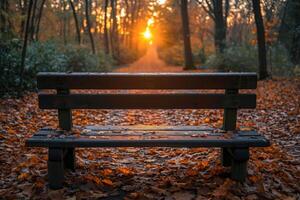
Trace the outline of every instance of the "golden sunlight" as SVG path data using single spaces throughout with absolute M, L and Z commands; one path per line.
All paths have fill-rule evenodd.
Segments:
M 152 44 L 153 40 L 153 35 L 150 29 L 153 25 L 154 24 L 154 20 L 155 19 L 152 18 L 148 19 L 147 24 L 146 30 L 142 33 L 142 34 L 144 38 L 144 39 L 148 40 L 150 45 Z
M 148 40 L 151 40 L 152 38 L 152 34 L 149 28 L 147 27 L 145 32 L 143 34 L 144 38 Z

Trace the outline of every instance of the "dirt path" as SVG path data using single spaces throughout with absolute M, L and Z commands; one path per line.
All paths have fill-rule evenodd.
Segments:
M 122 67 L 114 71 L 121 72 L 181 72 L 183 67 L 179 66 L 169 66 L 160 59 L 158 55 L 156 46 L 155 45 L 151 45 L 147 51 L 145 55 L 135 62 L 126 67 Z

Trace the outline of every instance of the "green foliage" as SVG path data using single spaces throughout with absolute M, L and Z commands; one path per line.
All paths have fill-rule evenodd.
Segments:
M 254 71 L 256 70 L 257 62 L 257 50 L 255 47 L 249 46 L 232 46 L 227 48 L 223 54 L 216 55 L 216 54 L 209 56 L 205 64 L 206 65 L 213 68 L 219 69 L 223 69 L 226 71 Z
M 17 88 L 19 81 L 20 66 L 19 65 L 21 61 L 21 48 L 22 46 L 20 41 L 16 39 L 12 40 L 0 40 L 0 96 L 4 95 L 6 92 L 13 93 L 14 93 L 16 88 Z
M 35 77 L 38 72 L 48 71 L 49 72 L 64 72 L 68 71 L 81 72 L 101 72 L 110 70 L 113 62 L 112 58 L 108 57 L 103 52 L 99 52 L 97 55 L 93 55 L 88 49 L 71 45 L 65 46 L 61 46 L 53 41 L 49 41 L 45 42 L 35 42 L 29 45 L 27 49 L 27 54 L 25 62 L 25 70 L 23 79 L 24 81 L 22 88 L 26 90 L 30 90 L 35 88 Z M 0 88 L 0 96 L 7 94 L 14 94 L 17 89 L 20 79 L 20 67 L 21 59 L 22 41 L 15 39 L 11 40 L 0 40 Z
M 159 48 L 158 51 L 159 57 L 167 63 L 167 64 L 172 65 L 183 65 L 184 61 L 183 53 L 183 49 L 182 44 L 177 44 L 179 45 L 174 45 L 170 47 Z
M 132 63 L 140 58 L 143 52 L 140 52 L 133 48 L 127 48 L 124 46 L 120 46 L 120 52 L 118 58 L 118 64 L 127 64 Z
M 64 48 L 64 52 L 63 52 L 67 62 L 65 71 L 82 72 L 100 72 L 109 71 L 111 68 L 113 63 L 113 59 L 109 56 L 105 55 L 106 54 L 102 51 L 98 52 L 97 55 L 92 54 L 89 49 L 85 48 L 69 45 Z
M 275 45 L 268 47 L 268 57 L 267 57 L 269 68 L 272 74 L 272 75 L 281 76 L 290 76 L 294 75 L 294 64 L 291 62 L 290 55 L 287 49 L 282 45 L 278 45 L 280 44 L 276 45 Z
M 205 64 L 211 68 L 216 69 L 224 69 L 224 71 L 247 72 L 252 72 L 258 71 L 258 51 L 256 46 L 243 45 L 241 46 L 231 46 L 225 49 L 224 53 L 219 55 L 213 54 L 209 56 Z M 268 58 L 267 56 L 268 69 L 272 75 L 284 76 L 288 76 L 293 75 L 293 66 L 290 60 L 289 55 L 286 49 L 281 45 L 273 45 L 268 48 Z

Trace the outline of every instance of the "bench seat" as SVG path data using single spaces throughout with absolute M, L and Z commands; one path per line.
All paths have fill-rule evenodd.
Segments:
M 31 138 L 27 140 L 26 145 L 32 147 L 56 147 L 60 148 L 79 147 L 227 147 L 231 148 L 258 147 L 264 147 L 269 146 L 269 141 L 263 136 L 254 131 L 238 131 L 226 132 L 222 130 L 204 127 L 190 126 L 171 127 L 173 126 L 147 126 L 143 127 L 139 126 L 89 126 L 82 130 L 80 134 L 46 128 L 42 129 Z

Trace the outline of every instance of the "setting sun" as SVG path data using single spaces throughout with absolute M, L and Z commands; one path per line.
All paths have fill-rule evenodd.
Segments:
M 152 38 L 152 34 L 150 30 L 149 29 L 148 27 L 145 32 L 143 34 L 144 38 L 148 40 L 151 40 Z

